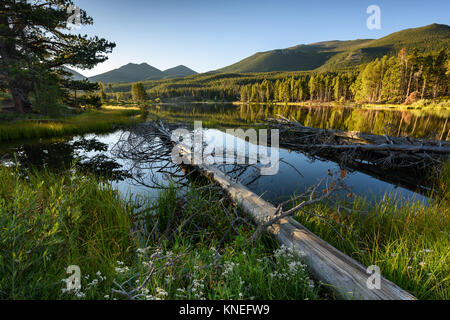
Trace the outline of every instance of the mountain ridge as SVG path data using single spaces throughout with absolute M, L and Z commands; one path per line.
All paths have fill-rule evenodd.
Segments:
M 198 74 L 196 72 L 186 66 L 182 65 L 162 71 L 144 62 L 139 64 L 133 63 L 129 63 L 118 68 L 95 76 L 89 77 L 89 81 L 93 82 L 114 83 L 126 83 L 143 81 L 148 80 L 160 80 L 165 78 L 178 77 L 182 77 L 194 74 Z
M 316 71 L 321 72 L 353 69 L 363 64 L 386 55 L 396 54 L 402 48 L 412 49 L 417 48 L 422 52 L 432 52 L 444 47 L 450 47 L 450 25 L 434 23 L 426 26 L 401 30 L 378 39 L 332 40 L 292 46 L 288 48 L 259 52 L 233 64 L 217 70 L 210 71 L 211 74 L 224 73 L 247 73 L 305 71 Z M 118 83 L 129 83 L 150 80 L 160 80 L 174 78 L 181 78 L 198 74 L 188 67 L 181 65 L 162 71 L 146 63 L 137 64 L 130 63 L 119 68 L 88 78 L 91 82 Z
M 169 78 L 176 77 L 181 77 L 193 75 L 198 73 L 195 71 L 183 65 L 179 65 L 177 66 L 163 71 L 164 74 L 166 74 L 166 77 L 171 77 Z
M 63 67 L 63 70 L 70 73 L 71 75 L 72 80 L 73 80 L 77 81 L 82 80 L 89 78 L 76 71 L 67 67 Z
M 450 47 L 450 26 L 436 23 L 422 27 L 406 29 L 392 33 L 379 39 L 335 40 L 296 45 L 288 48 L 259 52 L 233 64 L 214 71 L 218 73 L 241 73 L 287 71 L 332 71 L 342 69 L 351 68 L 387 54 L 397 53 L 403 47 L 410 49 L 415 47 L 422 51 L 429 52 L 444 47 Z

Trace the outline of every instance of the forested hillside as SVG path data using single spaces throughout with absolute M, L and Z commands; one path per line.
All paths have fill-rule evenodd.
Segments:
M 194 100 L 209 100 L 253 102 L 286 102 L 319 101 L 323 102 L 336 101 L 350 101 L 374 103 L 386 102 L 391 103 L 411 103 L 417 100 L 426 98 L 433 99 L 449 95 L 449 78 L 450 72 L 449 53 L 445 48 L 433 53 L 422 54 L 416 49 L 409 51 L 404 47 L 395 56 L 384 56 L 360 67 L 356 70 L 335 72 L 319 72 L 315 71 L 301 72 L 246 73 L 238 74 L 205 74 L 178 79 L 142 82 L 142 86 L 146 89 L 150 98 L 189 97 Z M 111 89 L 116 92 L 120 92 L 122 99 L 131 98 L 131 84 L 114 84 Z
M 429 53 L 450 46 L 450 29 L 449 25 L 433 24 L 423 27 L 404 30 L 391 34 L 383 38 L 375 40 L 331 41 L 296 46 L 290 48 L 259 53 L 245 59 L 230 66 L 217 70 L 217 72 L 228 73 L 262 72 L 281 71 L 304 71 L 308 70 L 331 71 L 353 68 L 362 64 L 384 56 L 396 54 L 403 48 L 410 50 L 415 48 L 422 53 Z

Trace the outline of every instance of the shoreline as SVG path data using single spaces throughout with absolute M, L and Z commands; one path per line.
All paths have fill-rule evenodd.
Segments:
M 343 103 L 337 102 L 291 102 L 287 103 L 281 102 L 266 102 L 262 103 L 258 102 L 247 102 L 235 101 L 231 103 L 238 106 L 245 105 L 262 105 L 275 106 L 310 107 L 338 107 L 360 109 L 382 110 L 397 111 L 411 111 L 415 110 L 420 111 L 450 111 L 450 101 L 448 107 L 436 106 L 437 105 L 420 106 L 397 104 L 372 104 L 368 103 L 360 104 L 353 102 L 347 102 Z

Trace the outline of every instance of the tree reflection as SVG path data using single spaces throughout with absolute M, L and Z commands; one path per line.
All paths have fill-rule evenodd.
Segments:
M 85 137 L 78 140 L 34 143 L 26 143 L 22 145 L 8 150 L 2 160 L 12 162 L 18 161 L 20 165 L 19 170 L 23 171 L 33 169 L 37 170 L 48 169 L 54 172 L 62 172 L 74 167 L 83 171 L 91 172 L 99 176 L 116 181 L 123 180 L 128 177 L 127 173 L 123 170 L 121 165 L 116 161 L 104 154 L 108 151 L 108 145 L 99 141 L 95 138 L 86 139 Z

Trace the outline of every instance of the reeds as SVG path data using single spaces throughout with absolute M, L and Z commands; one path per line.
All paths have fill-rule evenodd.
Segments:
M 384 276 L 420 299 L 449 299 L 449 293 L 450 231 L 450 212 L 447 193 L 447 200 L 441 197 L 428 203 L 424 203 L 418 200 L 405 201 L 392 194 L 388 194 L 380 201 L 369 201 L 363 198 L 359 198 L 349 204 L 341 203 L 342 207 L 347 206 L 350 210 L 331 208 L 325 205 L 316 206 L 312 213 L 328 217 L 340 236 L 326 223 L 316 216 L 305 213 L 297 214 L 296 219 L 317 235 L 323 239 L 367 266 L 374 265 L 379 266 Z
M 120 299 L 128 297 L 122 292 L 134 292 L 135 299 L 319 299 L 320 295 L 319 285 L 310 279 L 303 261 L 286 248 L 278 248 L 272 239 L 266 237 L 262 243 L 252 244 L 250 238 L 254 231 L 253 225 L 239 214 L 239 210 L 226 202 L 217 190 L 192 186 L 182 191 L 173 184 L 154 201 L 145 197 L 125 199 L 107 183 L 90 174 L 71 170 L 65 173 L 28 172 L 22 177 L 16 168 L 0 167 L 0 181 L 0 299 Z M 77 290 L 66 288 L 67 266 L 78 265 L 81 271 L 81 288 Z
M 40 138 L 81 134 L 93 132 L 98 133 L 108 132 L 121 125 L 128 125 L 140 121 L 139 112 L 133 109 L 114 109 L 107 108 L 98 110 L 82 112 L 81 114 L 59 119 L 36 119 L 20 120 L 0 121 L 0 141 L 6 141 L 18 139 L 25 139 Z

